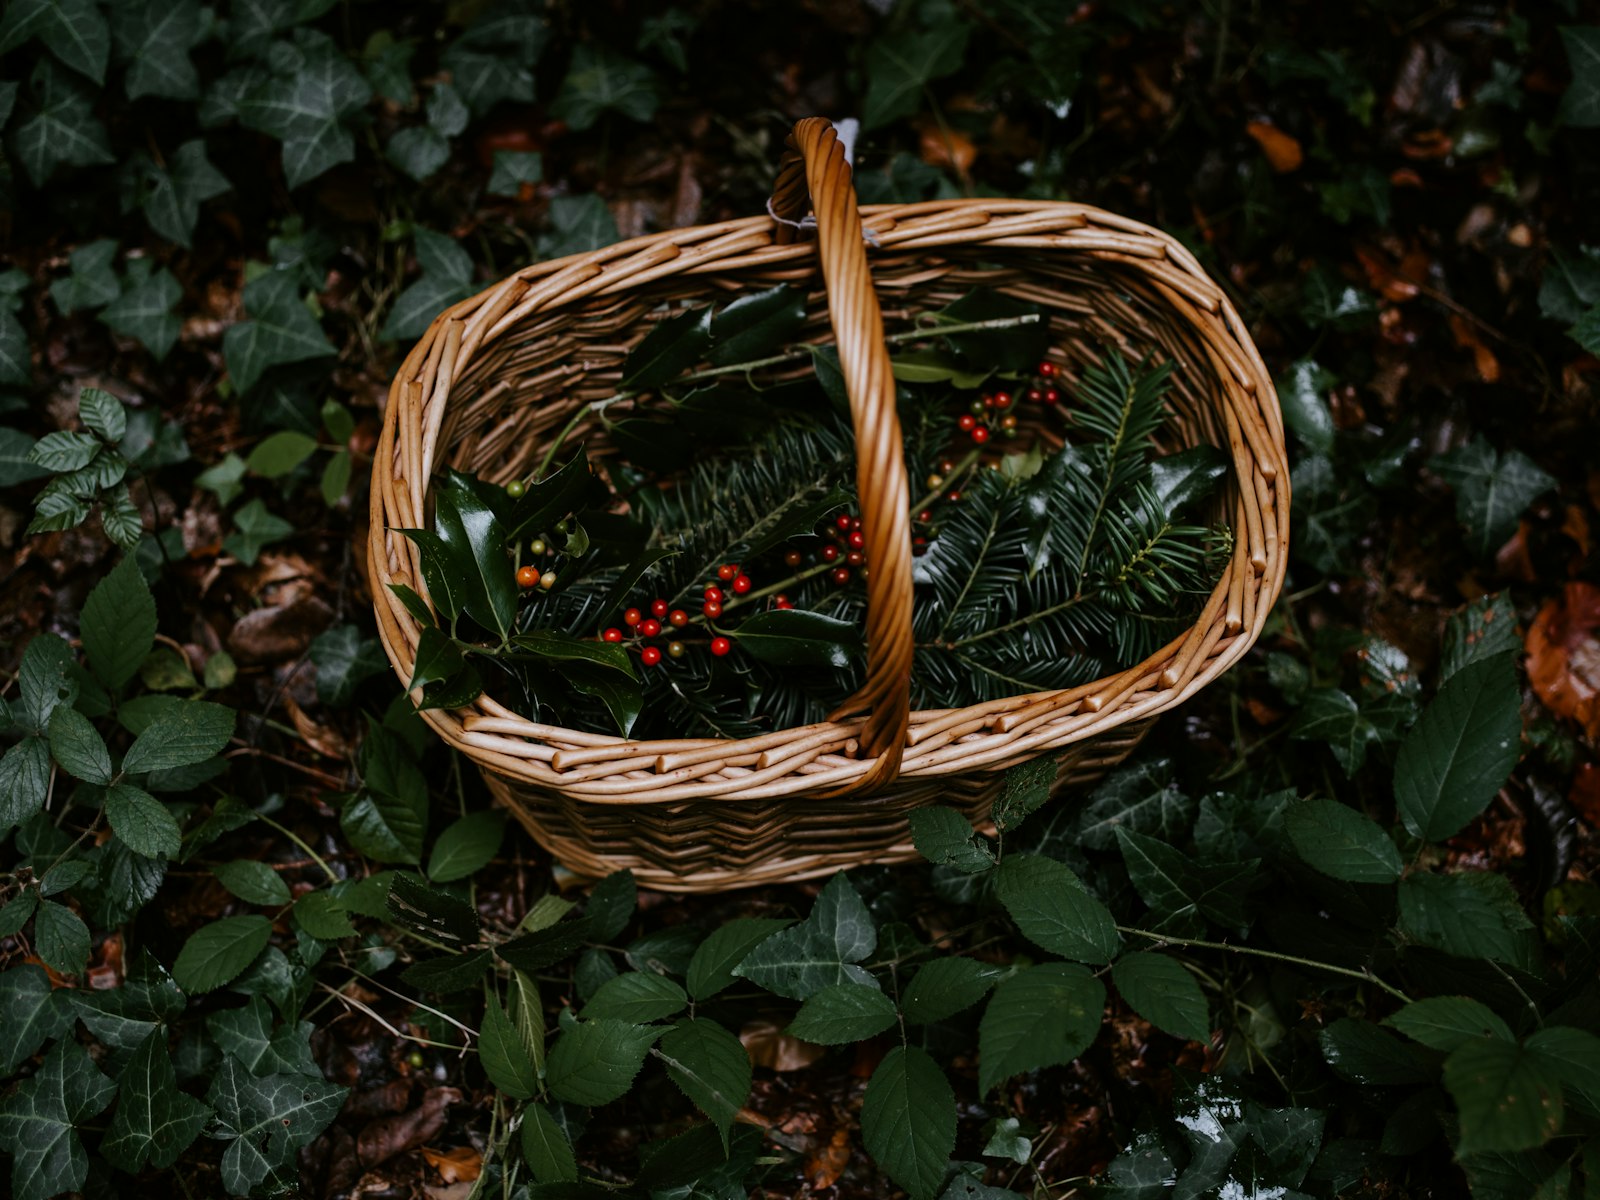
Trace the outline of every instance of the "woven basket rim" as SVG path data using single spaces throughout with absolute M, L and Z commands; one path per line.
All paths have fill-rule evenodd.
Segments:
M 1191 628 L 1134 666 L 1074 688 L 1026 693 L 965 708 L 913 711 L 900 775 L 917 778 L 1004 767 L 1180 704 L 1236 662 L 1255 641 L 1284 582 L 1288 534 L 1289 486 L 1282 417 L 1270 375 L 1232 303 L 1178 240 L 1140 222 L 1081 203 L 981 197 L 861 206 L 869 257 L 993 250 L 1078 255 L 1085 264 L 1111 263 L 1138 270 L 1192 328 L 1226 394 L 1225 421 L 1239 499 L 1233 518 L 1236 551 Z M 381 640 L 402 686 L 410 681 L 420 627 L 385 586 L 400 581 L 427 595 L 407 542 L 393 531 L 421 512 L 436 462 L 434 446 L 454 378 L 471 354 L 527 317 L 596 297 L 630 292 L 672 275 L 748 276 L 815 261 L 814 243 L 774 244 L 772 218 L 756 216 L 640 236 L 591 252 L 529 265 L 440 313 L 405 359 L 391 386 L 373 471 L 368 564 Z M 741 739 L 701 738 L 638 740 L 541 724 L 509 710 L 484 694 L 465 709 L 421 713 L 443 737 L 486 767 L 603 805 L 784 796 L 844 787 L 867 770 L 872 760 L 850 757 L 859 720 L 819 722 Z

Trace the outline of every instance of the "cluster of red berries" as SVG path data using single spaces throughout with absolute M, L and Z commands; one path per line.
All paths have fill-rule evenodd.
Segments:
M 958 428 L 980 446 L 997 436 L 1004 438 L 1014 437 L 1018 429 L 1018 418 L 1013 410 L 1017 399 L 1007 391 L 995 391 L 972 401 L 968 412 L 957 418 Z M 1028 401 L 1054 407 L 1062 399 L 1059 390 L 1051 385 L 1058 371 L 1056 364 L 1046 360 L 1037 364 L 1033 382 L 1024 394 Z
M 671 609 L 665 599 L 657 598 L 650 603 L 648 615 L 639 608 L 628 608 L 623 615 L 623 621 L 640 647 L 640 658 L 645 665 L 656 665 L 662 660 L 663 652 L 659 646 L 642 644 L 661 635 L 664 629 L 681 629 L 690 622 L 689 613 L 680 609 Z M 612 627 L 604 630 L 601 635 L 604 642 L 613 644 L 622 643 L 628 635 L 620 628 Z M 672 658 L 681 658 L 687 650 L 684 644 L 674 638 L 667 643 L 665 653 Z
M 865 563 L 865 538 L 860 515 L 840 514 L 822 533 L 829 540 L 817 552 L 813 561 L 839 564 L 827 572 L 827 576 L 835 584 L 843 587 L 852 579 L 852 568 L 863 568 Z M 791 550 L 785 554 L 785 564 L 792 568 L 798 568 L 805 563 L 807 556 L 799 550 Z M 793 607 L 784 596 L 777 596 L 774 607 L 785 608 Z

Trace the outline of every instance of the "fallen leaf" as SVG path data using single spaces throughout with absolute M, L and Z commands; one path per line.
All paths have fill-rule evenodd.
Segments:
M 1578 768 L 1568 794 L 1568 801 L 1579 817 L 1593 829 L 1600 830 L 1600 767 L 1592 763 L 1585 763 Z
M 1527 633 L 1528 675 L 1537 696 L 1556 715 L 1578 722 L 1592 741 L 1600 742 L 1600 587 L 1581 581 L 1567 582 L 1562 595 L 1546 602 Z
M 808 1067 L 826 1054 L 826 1048 L 801 1041 L 782 1032 L 782 1026 L 770 1020 L 755 1020 L 746 1023 L 740 1030 L 740 1039 L 754 1065 L 777 1071 L 796 1071 Z
M 1561 530 L 1576 542 L 1583 558 L 1588 558 L 1592 547 L 1591 529 L 1587 514 L 1580 505 L 1571 504 L 1566 507 L 1565 517 Z
M 334 620 L 334 610 L 318 595 L 305 595 L 287 604 L 258 608 L 239 619 L 228 634 L 227 649 L 240 664 L 278 663 L 298 659 L 306 653 L 312 640 Z
M 357 1139 L 357 1152 L 363 1166 L 372 1167 L 408 1150 L 426 1145 L 442 1131 L 446 1123 L 448 1106 L 462 1100 L 462 1094 L 455 1088 L 442 1087 L 429 1089 L 418 1108 L 405 1113 L 372 1121 L 363 1128 Z
M 834 1186 L 850 1160 L 852 1149 L 850 1128 L 842 1127 L 835 1130 L 828 1144 L 806 1160 L 805 1173 L 811 1187 L 818 1190 Z
M 421 1151 L 424 1158 L 446 1184 L 469 1183 L 477 1179 L 482 1172 L 482 1153 L 471 1147 L 461 1147 L 440 1151 L 425 1147 Z
M 1445 131 L 1438 129 L 1418 132 L 1408 137 L 1402 145 L 1402 153 L 1415 160 L 1429 160 L 1447 157 L 1454 148 L 1454 141 Z
M 1479 336 L 1474 326 L 1464 317 L 1459 314 L 1452 314 L 1448 320 L 1457 346 L 1472 351 L 1477 372 L 1484 383 L 1493 383 L 1499 380 L 1500 368 L 1497 358 Z
M 1253 121 L 1246 124 L 1246 133 L 1259 144 L 1273 170 L 1278 173 L 1289 173 L 1298 169 L 1302 164 L 1304 156 L 1300 143 L 1291 135 L 1266 122 Z
M 1533 565 L 1528 544 L 1529 526 L 1527 520 L 1521 520 L 1515 533 L 1495 552 L 1495 571 L 1504 578 L 1527 583 L 1537 582 L 1538 574 Z
M 924 162 L 942 169 L 952 169 L 960 173 L 966 173 L 975 161 L 977 153 L 976 148 L 969 137 L 958 130 L 943 128 L 935 121 L 925 120 L 918 123 L 919 141 L 919 153 Z

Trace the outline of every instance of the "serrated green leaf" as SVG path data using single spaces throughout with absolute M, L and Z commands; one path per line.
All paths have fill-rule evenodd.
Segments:
M 1342 1016 L 1324 1028 L 1317 1037 L 1325 1059 L 1336 1074 L 1349 1081 L 1365 1085 L 1399 1085 L 1425 1082 L 1433 1077 L 1433 1071 L 1410 1046 L 1373 1023 Z
M 1002 777 L 1001 788 L 992 806 L 991 817 L 1002 834 L 1016 828 L 1030 815 L 1048 801 L 1058 773 L 1058 763 L 1054 757 L 1046 755 L 1020 764 L 1007 770 Z
M 1482 1037 L 1464 1043 L 1451 1053 L 1444 1066 L 1443 1083 L 1457 1105 L 1459 1119 L 1457 1154 L 1463 1156 L 1479 1153 L 1512 1152 L 1537 1148 L 1560 1129 L 1563 1110 L 1561 1081 L 1545 1059 L 1515 1042 Z
M 75 778 L 91 783 L 105 785 L 113 779 L 113 770 L 109 753 L 104 740 L 87 718 L 71 707 L 63 706 L 56 709 L 50 720 L 49 733 L 51 753 L 62 769 Z
M 678 1087 L 719 1129 L 726 1149 L 732 1124 L 748 1097 L 752 1078 L 751 1060 L 740 1040 L 716 1022 L 704 1019 L 681 1021 L 662 1036 L 657 1053 L 665 1063 L 669 1076 Z
M 340 899 L 329 891 L 313 891 L 300 896 L 295 902 L 293 912 L 297 926 L 309 936 L 325 941 L 334 941 L 355 935 L 357 931 L 351 922 L 349 913 Z
M 1414 941 L 1457 956 L 1490 960 L 1529 967 L 1535 942 L 1532 924 L 1522 909 L 1510 882 L 1502 876 L 1485 872 L 1466 872 L 1447 875 L 1413 874 L 1402 881 L 1398 890 L 1400 931 Z
M 680 985 L 665 976 L 649 972 L 634 971 L 615 976 L 601 985 L 579 1014 L 583 1019 L 610 1018 L 634 1024 L 645 1024 L 674 1016 L 688 1006 L 688 995 Z
M 41 810 L 48 796 L 51 771 L 51 757 L 48 742 L 40 736 L 30 736 L 10 747 L 0 759 L 0 832 L 6 832 L 28 820 Z
M 170 707 L 140 733 L 124 757 L 122 769 L 125 774 L 136 774 L 185 766 L 204 761 L 223 750 L 232 734 L 235 721 L 235 712 L 225 706 L 205 701 L 188 701 L 181 705 Z
M 1590 1118 L 1600 1115 L 1600 1038 L 1588 1031 L 1568 1026 L 1549 1025 L 1529 1035 L 1525 1044 L 1528 1053 L 1547 1067 L 1563 1084 L 1567 1102 Z
M 1208 1042 L 1211 1035 L 1211 1024 L 1206 1000 L 1193 975 L 1178 962 L 1164 955 L 1150 952 L 1133 952 L 1120 956 L 1112 966 L 1112 978 L 1119 993 L 1136 1013 L 1164 1031 L 1186 1040 Z
M 251 965 L 270 942 L 272 927 L 267 917 L 254 915 L 223 918 L 204 926 L 189 937 L 173 965 L 173 978 L 184 991 L 192 993 L 211 991 L 235 979 Z
M 901 1007 L 908 1022 L 925 1024 L 941 1021 L 976 1004 L 996 983 L 1002 971 L 969 958 L 953 957 L 932 960 L 921 967 L 901 996 Z
M 735 980 L 734 971 L 753 949 L 772 935 L 790 926 L 793 922 L 777 918 L 738 918 L 719 927 L 700 944 L 690 962 L 686 977 L 688 993 L 697 1001 L 703 1001 L 723 990 Z
M 661 1030 L 614 1020 L 600 1019 L 581 1022 L 563 1032 L 556 1041 L 547 1061 L 546 1082 L 552 1095 L 567 1102 L 592 1107 L 610 1103 L 628 1090 Z
M 156 606 L 148 586 L 133 557 L 127 556 L 90 592 L 80 615 L 80 632 L 89 665 L 100 680 L 112 691 L 120 690 L 137 674 L 140 665 L 153 647 L 157 626 Z
M 991 870 L 996 862 L 987 840 L 981 837 L 958 810 L 941 806 L 914 809 L 910 815 L 910 824 L 914 843 L 919 854 L 936 866 L 950 866 L 966 874 L 979 874 Z
M 460 991 L 475 985 L 492 964 L 494 954 L 487 950 L 471 952 L 435 958 L 416 963 L 403 972 L 402 977 L 407 984 L 424 990 L 445 993 Z
M 571 1144 L 565 1132 L 546 1107 L 535 1102 L 523 1110 L 520 1138 L 523 1155 L 536 1183 L 544 1185 L 576 1181 L 578 1177 L 577 1165 Z
M 428 877 L 436 882 L 448 882 L 468 877 L 487 865 L 498 852 L 504 836 L 505 824 L 504 814 L 494 810 L 485 810 L 462 817 L 442 831 L 430 855 L 427 869 Z
M 87 1179 L 88 1157 L 75 1129 L 104 1110 L 116 1091 L 116 1085 L 99 1071 L 85 1050 L 69 1037 L 56 1042 L 39 1071 L 0 1102 L 0 1147 L 12 1156 L 12 1183 L 14 1200 L 40 1200 L 81 1189 Z
M 995 876 L 996 893 L 1025 936 L 1047 950 L 1075 960 L 1100 964 L 1111 961 L 1120 942 L 1113 917 L 1097 899 L 1090 895 L 1068 866 L 1040 855 L 1010 854 L 1002 860 Z
M 454 947 L 463 947 L 478 941 L 481 929 L 478 914 L 470 904 L 452 895 L 429 887 L 408 872 L 395 873 L 387 900 L 387 907 L 390 919 L 413 932 Z M 506 942 L 502 950 L 515 944 Z
M 164 804 L 143 790 L 122 781 L 108 787 L 105 796 L 105 811 L 112 829 L 119 839 L 137 854 L 147 858 L 175 858 L 181 847 L 181 830 L 176 820 Z
M 200 1133 L 211 1113 L 205 1104 L 180 1090 L 167 1048 L 165 1029 L 154 1030 L 136 1050 L 119 1073 L 117 1102 L 109 1129 L 99 1145 L 100 1152 L 112 1165 L 131 1173 L 138 1173 L 147 1165 L 160 1169 L 169 1168 Z
M 893 1026 L 898 1018 L 895 1004 L 877 988 L 854 983 L 829 985 L 809 996 L 786 1031 L 790 1036 L 821 1045 L 840 1045 L 865 1040 Z
M 1435 842 L 1454 835 L 1486 808 L 1507 778 L 1521 751 L 1520 695 L 1511 654 L 1505 654 L 1464 666 L 1442 687 L 1401 746 L 1395 769 L 1396 804 L 1407 829 L 1418 838 Z
M 1330 877 L 1354 883 L 1378 884 L 1394 882 L 1400 877 L 1403 867 L 1397 848 L 1374 821 L 1346 805 L 1320 797 L 1313 797 L 1290 807 L 1284 817 L 1285 829 L 1296 850 L 1307 863 Z
M 260 861 L 241 859 L 218 865 L 211 870 L 213 874 L 231 894 L 248 903 L 259 905 L 288 905 L 292 898 L 289 888 L 277 872 L 268 864 Z
M 1510 1029 L 1500 1017 L 1479 1001 L 1459 996 L 1440 996 L 1412 1002 L 1382 1022 L 1431 1049 L 1450 1052 L 1475 1039 L 1496 1038 L 1510 1042 L 1515 1040 Z
M 862 1136 L 869 1153 L 885 1172 L 915 1200 L 933 1200 L 943 1181 L 955 1146 L 957 1113 L 954 1094 L 945 1075 L 926 1051 L 914 1046 L 898 1046 L 889 1052 L 870 1078 L 862 1106 Z
M 1519 517 L 1533 500 L 1556 485 L 1556 480 L 1515 449 L 1499 453 L 1480 435 L 1469 443 L 1430 461 L 1430 466 L 1455 490 L 1458 520 L 1468 529 L 1468 546 L 1479 559 L 1489 558 L 1515 531 Z
M 485 1012 L 480 1031 L 480 1060 L 491 1082 L 501 1091 L 519 1100 L 530 1100 L 540 1088 L 537 1070 L 508 1016 L 491 989 L 487 995 Z
M 1048 963 L 1024 969 L 998 985 L 980 1023 L 979 1091 L 985 1095 L 998 1083 L 1019 1073 L 1069 1063 L 1091 1044 L 1100 1028 L 1105 1001 L 1105 988 L 1086 968 L 1076 964 Z

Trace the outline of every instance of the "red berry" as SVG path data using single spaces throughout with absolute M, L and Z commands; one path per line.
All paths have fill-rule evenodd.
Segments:
M 602 635 L 604 641 L 608 643 L 620 643 L 624 637 L 623 630 L 614 627 L 605 629 Z
M 679 609 L 674 609 L 668 615 L 669 624 L 675 628 L 680 628 L 688 624 L 690 618 L 686 611 Z
M 668 602 L 663 599 L 657 598 L 652 602 L 651 611 L 655 617 L 660 618 L 667 616 L 669 608 Z
M 751 581 L 747 576 L 740 574 L 733 579 L 731 586 L 734 593 L 738 595 L 743 595 L 749 592 L 753 586 Z
M 834 583 L 840 585 L 848 584 L 851 574 L 848 568 L 842 566 L 835 569 L 831 572 L 831 577 Z
M 1037 371 L 1040 376 L 1050 377 L 1055 375 L 1058 368 L 1053 362 L 1047 361 L 1043 361 L 1038 364 Z
M 918 521 L 924 523 L 930 522 L 932 519 L 932 514 L 930 510 L 925 510 L 918 514 Z
M 646 638 L 652 638 L 657 636 L 661 631 L 661 626 L 659 621 L 653 618 L 648 618 L 641 622 L 639 629 L 640 634 Z
M 961 498 L 961 493 L 958 491 L 951 491 L 946 498 L 952 502 L 958 502 Z
M 722 602 L 713 600 L 707 600 L 703 606 L 703 612 L 706 617 L 712 619 L 720 617 L 723 610 Z
M 1043 402 L 1048 405 L 1054 405 L 1060 402 L 1060 394 L 1057 389 L 1051 388 L 1044 391 Z
M 786 595 L 782 594 L 778 594 L 774 599 L 774 607 L 778 609 L 792 609 L 793 605 Z
M 859 551 L 850 551 L 846 557 L 846 561 L 849 565 L 856 566 L 861 566 L 864 562 L 864 554 Z
M 1013 399 L 1009 393 L 1001 392 L 994 395 L 994 407 L 997 409 L 1005 409 L 1010 407 L 1013 403 Z
M 982 399 L 982 405 L 983 409 L 988 410 L 993 408 L 995 404 L 993 396 L 989 395 L 985 395 Z
M 851 528 L 852 518 L 849 514 L 841 514 L 836 520 L 836 525 L 839 530 L 843 531 L 847 531 Z
M 722 590 L 714 585 L 711 585 L 706 588 L 703 594 L 706 601 L 711 602 L 720 602 L 725 598 Z
M 854 531 L 849 535 L 848 544 L 852 549 L 862 549 L 865 543 L 864 534 L 860 531 Z
M 858 516 L 851 518 L 851 526 L 852 530 L 857 530 L 861 529 L 863 524 L 862 519 Z
M 718 568 L 717 573 L 720 580 L 727 581 L 734 579 L 738 573 L 738 564 L 723 564 Z
M 796 550 L 791 550 L 785 554 L 785 562 L 788 567 L 798 567 L 803 561 L 803 556 L 801 552 Z
M 979 427 L 971 430 L 971 437 L 974 442 L 981 445 L 989 440 L 990 436 L 990 431 L 984 427 Z
M 1030 388 L 1026 394 L 1028 400 L 1032 402 L 1040 402 L 1043 398 L 1043 390 L 1036 388 Z
M 971 431 L 976 427 L 977 421 L 975 417 L 970 414 L 962 414 L 958 419 L 958 427 L 964 431 Z
M 624 623 L 631 627 L 637 627 L 644 618 L 640 610 L 636 608 L 628 608 L 623 615 Z
M 660 649 L 654 646 L 646 646 L 641 652 L 641 659 L 645 665 L 653 666 L 659 663 L 662 657 L 662 653 Z
M 524 589 L 532 588 L 538 585 L 540 577 L 540 571 L 534 566 L 524 566 L 519 568 L 516 574 L 517 583 Z
M 717 657 L 726 656 L 730 651 L 733 645 L 728 638 L 719 636 L 712 639 L 710 646 L 711 653 Z
M 837 546 L 831 545 L 822 547 L 821 554 L 822 561 L 829 562 L 833 561 L 839 556 L 839 550 Z

